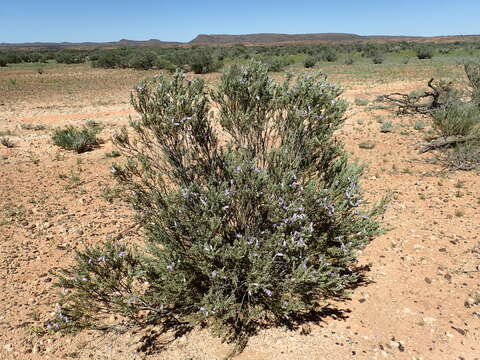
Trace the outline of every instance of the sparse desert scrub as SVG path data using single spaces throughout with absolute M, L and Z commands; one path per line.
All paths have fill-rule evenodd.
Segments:
M 170 80 L 161 77 L 146 81 L 136 88 L 132 101 L 141 118 L 132 122 L 130 133 L 125 129 L 114 137 L 118 150 L 127 158 L 126 162 L 112 166 L 112 172 L 132 205 L 145 232 L 145 246 L 136 248 L 119 242 L 88 248 L 77 253 L 76 264 L 59 275 L 58 286 L 64 289 L 55 321 L 49 327 L 67 330 L 77 327 L 100 327 L 105 316 L 113 313 L 121 316 L 124 325 L 137 326 L 152 323 L 163 325 L 164 329 L 187 330 L 201 322 L 225 339 L 235 341 L 239 350 L 261 325 L 294 324 L 300 316 L 319 310 L 328 299 L 342 299 L 361 281 L 362 275 L 356 264 L 357 252 L 365 247 L 381 230 L 377 217 L 383 210 L 384 203 L 368 208 L 362 205 L 362 193 L 358 182 L 364 168 L 350 161 L 342 145 L 334 136 L 345 120 L 346 102 L 340 98 L 341 90 L 327 82 L 323 75 L 300 76 L 293 84 L 289 78 L 281 85 L 270 79 L 266 65 L 252 61 L 247 67 L 231 67 L 223 75 L 218 87 L 208 91 L 200 78 L 188 82 L 180 72 Z
M 445 81 L 434 82 L 433 77 L 428 83 L 429 91 L 406 94 L 396 93 L 384 96 L 383 99 L 398 106 L 398 113 L 408 113 L 427 116 L 431 119 L 433 131 L 437 133 L 437 138 L 420 149 L 420 154 L 431 150 L 443 149 L 443 159 L 447 166 L 463 170 L 478 169 L 480 165 L 480 159 L 478 155 L 480 151 L 480 104 L 479 100 L 480 78 L 480 64 L 471 62 L 464 65 L 467 82 L 456 88 L 453 83 Z

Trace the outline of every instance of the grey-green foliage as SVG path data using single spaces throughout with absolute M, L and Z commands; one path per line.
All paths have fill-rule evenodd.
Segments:
M 293 61 L 289 58 L 285 56 L 269 56 L 267 57 L 262 57 L 261 60 L 265 65 L 267 68 L 269 72 L 280 72 L 284 70 L 284 68 L 293 63 Z
M 385 60 L 385 56 L 381 53 L 376 53 L 372 58 L 372 62 L 375 64 L 382 64 Z
M 304 60 L 303 64 L 305 68 L 312 68 L 316 65 L 317 61 L 317 58 L 314 56 L 309 55 L 311 56 L 306 56 Z
M 417 120 L 416 122 L 415 120 L 414 126 L 413 126 L 415 130 L 421 131 L 421 130 L 425 129 L 425 123 L 423 121 L 419 120 Z
M 334 133 L 342 126 L 347 105 L 340 97 L 342 91 L 320 74 L 300 76 L 294 83 L 289 79 L 280 85 L 269 78 L 266 66 L 256 61 L 245 67 L 230 67 L 223 75 L 219 86 L 209 92 L 201 79 L 187 80 L 183 74 L 177 72 L 171 80 L 161 77 L 146 81 L 136 88 L 131 102 L 141 118 L 131 122 L 131 131 L 124 130 L 115 136 L 115 144 L 128 160 L 122 165 L 114 165 L 112 172 L 128 196 L 145 233 L 145 247 L 135 250 L 118 243 L 110 243 L 104 248 L 90 248 L 78 254 L 76 264 L 61 274 L 58 285 L 65 289 L 56 322 L 49 325 L 66 328 L 98 324 L 104 313 L 120 313 L 134 324 L 151 323 L 163 324 L 167 328 L 206 322 L 214 332 L 241 345 L 260 325 L 291 322 L 296 315 L 319 309 L 325 300 L 343 298 L 362 278 L 356 265 L 357 251 L 365 247 L 381 230 L 376 218 L 383 210 L 383 203 L 368 209 L 362 202 L 362 192 L 358 183 L 363 167 L 351 162 Z
M 478 132 L 480 125 L 480 108 L 477 104 L 457 101 L 449 103 L 433 112 L 432 115 L 432 122 L 433 128 L 439 132 L 443 136 L 470 136 L 474 131 Z
M 54 145 L 61 147 L 68 150 L 72 150 L 78 153 L 82 153 L 88 151 L 90 151 L 100 144 L 100 142 L 96 135 L 101 131 L 101 128 L 94 127 L 90 127 L 76 128 L 72 126 L 67 127 L 62 129 L 56 129 L 53 134 L 52 138 Z
M 393 131 L 394 127 L 392 122 L 391 121 L 387 121 L 382 124 L 380 128 L 380 132 L 385 133 L 389 133 Z
M 211 51 L 207 49 L 198 49 L 190 54 L 188 63 L 192 71 L 197 74 L 204 74 L 216 71 L 220 68 L 222 64 L 214 58 Z
M 471 62 L 464 65 L 464 69 L 467 77 L 469 81 L 469 85 L 471 90 L 472 103 L 473 102 L 480 106 L 480 63 L 473 63 Z
M 439 108 L 432 111 L 433 128 L 442 136 L 461 136 L 474 137 L 478 138 L 480 134 L 480 64 L 471 62 L 465 64 L 464 68 L 467 79 L 466 90 L 456 90 L 445 87 L 447 90 L 441 100 L 443 104 Z

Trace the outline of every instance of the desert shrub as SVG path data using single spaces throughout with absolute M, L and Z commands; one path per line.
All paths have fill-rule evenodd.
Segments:
M 379 53 L 375 55 L 372 58 L 372 62 L 375 64 L 382 64 L 384 62 L 385 58 L 383 54 Z
M 327 49 L 323 51 L 321 56 L 324 61 L 330 62 L 334 62 L 338 59 L 338 55 L 336 51 L 332 48 L 327 48 Z
M 221 63 L 216 60 L 208 49 L 199 49 L 192 52 L 189 57 L 188 64 L 193 72 L 196 74 L 204 74 L 216 71 L 221 67 Z
M 119 66 L 121 62 L 119 55 L 119 54 L 113 51 L 107 51 L 109 52 L 104 52 L 99 55 L 98 56 L 97 60 L 96 60 L 91 64 L 95 67 L 106 68 L 114 68 L 119 67 Z
M 70 50 L 63 50 L 58 52 L 55 56 L 55 60 L 59 63 L 70 64 L 75 64 L 84 63 L 86 58 L 86 54 L 82 52 L 78 51 Z
M 32 52 L 25 52 L 22 57 L 22 59 L 24 62 L 33 63 L 39 62 L 41 60 L 42 56 L 40 53 Z
M 375 148 L 375 143 L 374 143 L 370 141 L 365 141 L 367 142 L 363 142 L 358 144 L 359 148 L 364 149 L 370 150 L 374 148 Z
M 6 67 L 7 65 L 7 60 L 5 56 L 0 55 L 0 67 Z
M 75 266 L 63 271 L 57 285 L 64 289 L 56 319 L 49 326 L 70 329 L 74 326 L 100 326 L 104 315 L 114 313 L 128 324 L 158 323 L 166 329 L 206 324 L 217 334 L 242 346 L 247 338 L 261 325 L 293 322 L 296 316 L 319 308 L 327 299 L 341 299 L 361 280 L 361 274 L 356 266 L 357 251 L 367 245 L 381 230 L 376 218 L 383 210 L 382 204 L 369 209 L 362 205 L 362 192 L 358 184 L 363 168 L 349 160 L 342 144 L 333 136 L 345 120 L 346 102 L 340 98 L 341 90 L 327 82 L 325 75 L 300 76 L 295 83 L 276 84 L 269 76 L 265 64 L 253 62 L 245 67 L 232 67 L 226 70 L 217 88 L 208 91 L 202 79 L 188 81 L 178 71 L 171 80 L 160 77 L 146 81 L 136 88 L 132 102 L 141 119 L 131 122 L 131 132 L 125 129 L 113 137 L 117 147 L 128 159 L 123 165 L 113 165 L 112 172 L 138 215 L 138 220 L 145 230 L 145 247 L 136 249 L 119 242 L 90 248 L 78 253 Z
M 389 121 L 382 123 L 382 124 L 380 128 L 380 132 L 385 133 L 389 133 L 393 131 L 394 127 L 392 122 L 390 121 Z
M 355 105 L 360 106 L 367 106 L 369 104 L 369 100 L 361 98 L 355 98 Z
M 156 59 L 155 66 L 156 68 L 166 70 L 173 73 L 177 68 L 176 66 L 167 59 L 163 57 L 159 57 Z
M 452 49 L 447 47 L 443 48 L 441 48 L 438 50 L 440 54 L 445 55 L 451 53 Z
M 416 55 L 418 59 L 431 59 L 433 56 L 433 50 L 429 47 L 419 47 L 416 51 Z
M 472 169 L 480 170 L 480 140 L 476 139 L 459 144 L 449 151 L 444 152 L 439 156 L 445 164 L 451 168 L 462 170 L 474 170 Z
M 281 72 L 287 66 L 292 64 L 291 60 L 284 56 L 273 56 L 271 57 L 266 57 L 262 58 L 262 62 L 266 65 L 269 72 Z
M 353 57 L 347 57 L 344 62 L 345 65 L 353 65 L 355 61 Z
M 52 137 L 53 143 L 55 145 L 68 150 L 72 150 L 78 153 L 82 153 L 88 151 L 90 151 L 94 148 L 99 145 L 99 140 L 97 136 L 99 129 L 94 127 L 84 127 L 80 129 L 70 126 L 63 129 L 56 129 Z
M 7 64 L 17 64 L 22 62 L 21 56 L 18 54 L 14 52 L 8 52 L 4 54 L 4 57 Z
M 128 63 L 129 67 L 139 70 L 147 70 L 152 68 L 156 65 L 157 57 L 153 52 L 149 51 L 144 52 L 136 53 L 130 58 Z
M 472 102 L 480 106 L 480 63 L 468 62 L 464 66 L 465 73 L 469 82 L 468 85 L 471 91 L 470 97 Z
M 419 120 L 417 120 L 416 122 L 415 120 L 414 126 L 413 126 L 415 130 L 416 130 L 420 131 L 425 129 L 425 123 L 423 121 Z
M 472 103 L 452 102 L 437 110 L 432 113 L 432 121 L 433 129 L 439 132 L 443 137 L 452 136 L 467 136 L 480 127 L 480 109 L 477 105 Z
M 304 60 L 303 64 L 305 68 L 313 68 L 315 65 L 317 61 L 316 57 L 312 56 L 307 56 Z
M 46 126 L 42 124 L 23 123 L 22 123 L 20 126 L 22 129 L 27 130 L 32 130 L 36 131 L 45 130 L 46 128 Z

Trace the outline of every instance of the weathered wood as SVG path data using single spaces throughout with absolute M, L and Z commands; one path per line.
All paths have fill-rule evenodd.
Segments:
M 434 78 L 431 78 L 427 85 L 431 90 L 417 96 L 412 96 L 408 94 L 399 93 L 397 92 L 381 96 L 380 100 L 392 103 L 398 107 L 398 114 L 414 114 L 431 115 L 432 111 L 444 105 L 442 103 L 440 98 L 442 94 L 448 93 L 450 90 L 451 83 L 445 84 L 441 83 L 437 85 L 434 84 Z M 428 101 L 424 100 L 428 99 Z
M 464 143 L 471 140 L 480 139 L 475 137 L 455 136 L 450 136 L 448 137 L 444 137 L 436 139 L 429 143 L 421 147 L 419 151 L 420 154 L 433 150 L 437 149 L 451 146 L 457 144 Z

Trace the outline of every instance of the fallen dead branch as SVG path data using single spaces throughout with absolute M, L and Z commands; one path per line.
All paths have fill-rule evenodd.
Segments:
M 444 101 L 442 99 L 444 95 L 448 95 L 452 90 L 452 83 L 439 82 L 438 84 L 434 84 L 434 78 L 431 78 L 427 85 L 431 90 L 419 95 L 414 95 L 399 93 L 398 92 L 384 95 L 379 98 L 380 101 L 387 102 L 398 107 L 397 113 L 402 115 L 411 114 L 415 114 L 430 115 L 432 111 L 444 105 Z
M 476 137 L 456 136 L 450 136 L 448 137 L 444 137 L 438 138 L 423 146 L 419 149 L 419 154 L 425 153 L 429 151 L 452 146 L 463 143 L 473 140 L 480 140 L 480 138 Z

